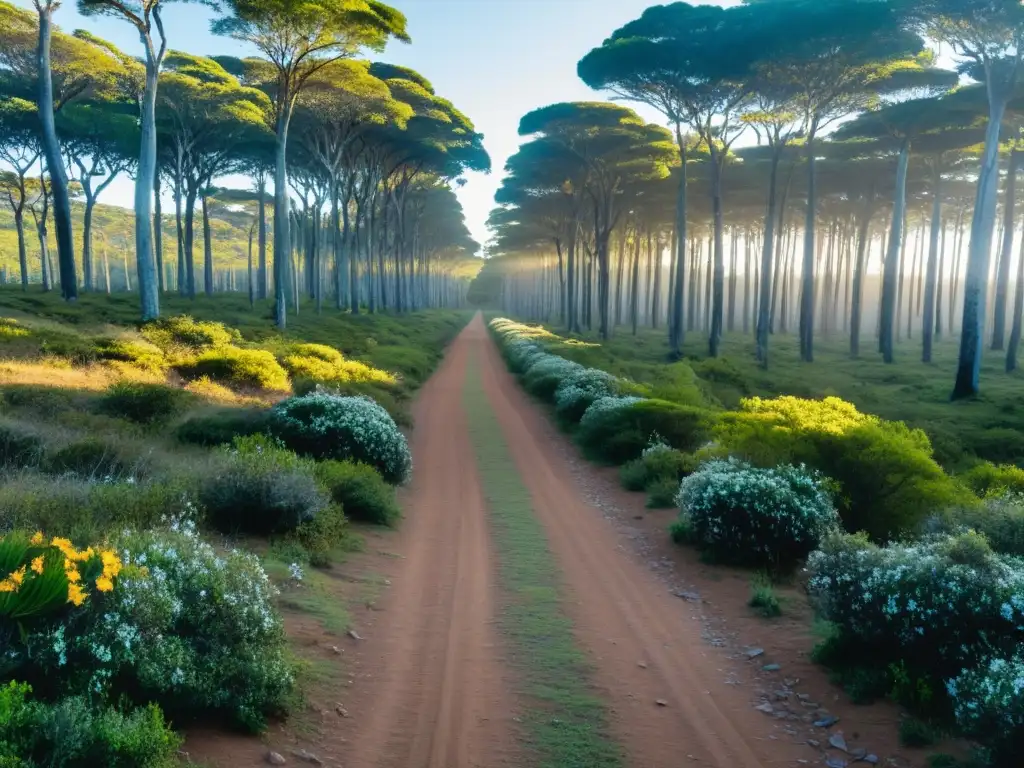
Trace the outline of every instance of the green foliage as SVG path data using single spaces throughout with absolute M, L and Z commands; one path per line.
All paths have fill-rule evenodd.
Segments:
M 664 478 L 649 485 L 647 489 L 647 494 L 646 507 L 650 509 L 667 509 L 675 506 L 675 500 L 679 487 L 679 482 L 668 478 Z
M 389 387 L 396 384 L 396 378 L 386 371 L 380 370 L 359 361 L 347 359 L 334 348 L 318 344 L 299 344 L 290 349 L 288 354 L 282 357 L 281 362 L 284 368 L 293 379 L 303 379 L 325 385 L 371 384 L 382 387 Z
M 900 722 L 899 731 L 900 743 L 904 746 L 914 748 L 921 748 L 931 746 L 938 742 L 941 738 L 941 734 L 933 725 L 914 717 L 906 717 Z
M 0 469 L 10 467 L 14 468 L 36 466 L 42 458 L 44 451 L 44 443 L 41 437 L 30 427 L 15 421 L 0 420 Z
M 695 543 L 696 539 L 693 523 L 689 516 L 684 514 L 671 523 L 669 530 L 672 541 L 679 545 Z
M 126 362 L 138 369 L 155 372 L 162 371 L 166 366 L 166 360 L 163 350 L 153 343 L 143 340 L 127 338 L 100 338 L 95 343 L 97 356 L 101 359 Z
M 984 755 L 994 768 L 1009 768 L 1020 764 L 1021 751 L 1024 747 L 1024 700 L 1021 696 L 1021 680 L 1024 675 L 1024 659 L 1018 654 L 1011 657 L 997 657 L 987 660 L 975 668 L 965 670 L 947 685 L 953 702 L 956 721 L 966 735 L 984 745 Z
M 347 535 L 348 521 L 341 505 L 329 505 L 317 513 L 315 517 L 299 525 L 295 530 L 295 536 L 309 556 L 313 565 L 329 565 L 329 553 L 343 543 Z
M 314 476 L 313 463 L 299 457 L 264 436 L 235 438 L 234 447 L 225 451 L 222 465 L 206 477 L 199 490 L 199 502 L 205 510 L 209 522 L 219 530 L 231 533 L 243 532 L 257 534 L 288 533 L 313 520 L 329 506 L 329 500 L 319 487 Z
M 216 348 L 224 347 L 241 340 L 241 335 L 236 329 L 230 328 L 219 322 L 197 320 L 187 314 L 161 319 L 144 327 L 142 333 L 145 339 L 166 352 L 180 352 L 184 351 L 195 353 L 203 352 Z
M 48 703 L 29 698 L 33 688 L 23 683 L 11 682 L 0 688 L 0 765 L 15 767 L 50 766 L 54 768 L 91 768 L 98 765 L 107 768 L 171 768 L 178 764 L 177 753 L 182 741 L 170 728 L 156 704 L 125 713 L 106 706 L 94 707 L 84 697 L 71 697 Z
M 929 530 L 937 531 L 958 532 L 965 530 L 973 530 L 983 535 L 993 550 L 999 553 L 1024 557 L 1024 496 L 1018 493 L 1009 493 L 999 496 L 989 496 L 980 504 L 948 510 L 929 522 Z
M 8 408 L 30 410 L 50 418 L 56 414 L 70 409 L 74 406 L 75 398 L 70 391 L 52 386 L 42 386 L 30 384 L 10 384 L 2 386 L 2 401 L 4 406 Z
M 976 465 L 960 476 L 960 480 L 979 496 L 1002 495 L 1007 492 L 1024 493 L 1024 470 L 1014 465 L 996 465 L 990 462 L 983 462 Z
M 751 596 L 748 602 L 749 606 L 757 610 L 759 614 L 766 618 L 773 618 L 782 614 L 782 609 L 780 601 L 776 593 L 771 578 L 766 574 L 757 574 L 751 581 Z
M 196 358 L 177 365 L 175 370 L 186 379 L 196 379 L 204 377 L 238 388 L 283 391 L 290 389 L 290 383 L 287 374 L 271 352 L 258 349 L 245 349 L 229 346 L 222 346 L 204 352 Z
M 179 425 L 175 431 L 176 438 L 183 443 L 207 446 L 230 444 L 237 437 L 244 437 L 268 432 L 270 428 L 270 409 L 257 408 L 224 408 L 191 417 Z
M 317 463 L 315 470 L 318 481 L 328 491 L 335 502 L 341 505 L 350 520 L 393 527 L 402 515 L 394 488 L 389 485 L 373 467 L 357 463 L 328 460 Z
M 123 381 L 111 385 L 97 403 L 97 409 L 100 413 L 125 419 L 143 425 L 159 425 L 165 423 L 182 412 L 194 398 L 192 394 L 181 389 L 162 384 Z
M 680 480 L 697 469 L 699 461 L 691 454 L 673 449 L 663 444 L 656 444 L 645 449 L 640 457 L 624 464 L 620 470 L 620 479 L 624 488 L 633 491 L 645 491 L 656 485 L 664 483 L 674 485 L 677 489 Z
M 583 369 L 579 364 L 554 355 L 542 355 L 534 357 L 526 369 L 523 378 L 523 386 L 529 393 L 546 402 L 554 402 L 556 390 L 569 378 Z
M 103 480 L 108 478 L 119 480 L 146 474 L 148 467 L 147 457 L 130 455 L 123 444 L 110 438 L 88 437 L 73 441 L 59 448 L 49 451 L 43 465 L 46 471 L 55 474 L 72 474 L 88 479 Z
M 655 434 L 670 447 L 683 451 L 693 451 L 707 440 L 715 417 L 709 411 L 659 400 L 641 400 L 625 398 L 606 398 L 597 401 L 589 408 L 580 423 L 576 439 L 588 457 L 611 464 L 620 464 L 639 457 Z
M 714 435 L 722 447 L 731 453 L 762 467 L 788 462 L 805 463 L 839 483 L 837 505 L 847 531 L 866 531 L 877 541 L 885 541 L 916 529 L 935 510 L 970 499 L 966 491 L 944 473 L 931 454 L 930 444 L 924 432 L 910 429 L 900 422 L 889 422 L 860 413 L 850 404 L 836 398 L 815 401 L 786 396 L 772 400 L 756 398 L 743 401 L 743 411 L 723 415 Z

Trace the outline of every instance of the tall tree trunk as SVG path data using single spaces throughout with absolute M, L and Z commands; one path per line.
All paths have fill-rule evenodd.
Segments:
M 138 280 L 142 319 L 146 321 L 158 318 L 160 311 L 159 294 L 152 240 L 152 204 L 157 147 L 155 107 L 158 81 L 159 63 L 156 53 L 147 45 L 145 86 L 142 103 L 140 153 L 136 174 L 135 197 L 135 237 Z
M 906 183 L 910 152 L 910 141 L 906 138 L 902 143 L 898 163 L 888 250 L 883 268 L 881 307 L 880 345 L 885 363 L 894 363 L 894 340 L 896 321 L 895 313 L 897 300 L 901 249 L 903 245 L 904 224 L 906 213 Z
M 1012 328 L 1007 353 L 1005 367 L 1007 372 L 1013 372 L 1017 367 L 1017 359 L 1022 331 L 1022 314 L 1024 314 L 1024 238 L 1022 238 L 1018 259 L 1018 268 L 1014 296 L 1014 305 L 1012 319 Z
M 933 346 L 936 324 L 936 296 L 938 291 L 940 234 L 942 229 L 942 183 L 941 160 L 935 157 L 932 162 L 932 210 L 930 227 L 929 248 L 925 271 L 924 304 L 922 323 L 922 361 L 929 364 L 932 360 Z
M 725 292 L 724 282 L 725 262 L 723 235 L 723 217 L 721 184 L 724 159 L 718 157 L 718 151 L 713 149 L 711 158 L 712 166 L 712 175 L 713 259 L 712 272 L 711 311 L 709 343 L 709 354 L 713 357 L 718 357 L 723 332 Z
M 852 280 L 850 318 L 850 355 L 855 358 L 859 355 L 860 338 L 862 323 L 863 289 L 866 270 L 866 264 L 870 242 L 870 222 L 872 217 L 874 202 L 874 187 L 869 190 L 860 216 L 857 239 L 857 251 Z
M 182 206 L 182 198 L 181 179 L 176 177 L 174 194 L 175 198 L 175 209 L 177 244 L 177 289 L 180 296 L 188 295 L 188 282 L 185 259 L 185 239 Z
M 735 331 L 735 322 L 737 291 L 738 271 L 738 237 L 736 228 L 734 226 L 731 233 L 730 252 L 730 266 L 728 282 L 728 307 L 726 323 L 726 329 L 730 332 Z
M 255 226 L 250 226 L 248 237 L 247 279 L 248 296 L 250 307 L 254 306 L 255 300 L 255 288 L 253 264 L 253 248 L 254 232 Z
M 681 162 L 675 214 L 675 236 L 676 246 L 674 255 L 675 273 L 671 291 L 671 302 L 669 340 L 672 358 L 682 358 L 682 348 L 685 337 L 683 322 L 686 260 L 685 253 L 687 242 L 686 197 L 687 172 L 686 163 L 687 159 L 686 147 L 679 122 L 675 126 L 677 143 Z
M 257 284 L 257 298 L 262 299 L 267 298 L 268 289 L 267 280 L 267 243 L 266 198 L 266 191 L 265 174 L 261 168 L 258 178 L 258 213 L 259 217 L 258 226 L 258 261 Z
M 989 120 L 984 153 L 979 173 L 964 289 L 964 302 L 959 357 L 955 382 L 951 398 L 956 399 L 970 397 L 979 393 L 983 329 L 985 320 L 986 288 L 988 279 L 992 234 L 995 221 L 998 185 L 998 151 L 1001 125 L 1007 102 L 1006 98 L 990 94 Z
M 197 186 L 190 182 L 186 191 L 185 212 L 184 242 L 185 270 L 187 287 L 186 292 L 189 298 L 194 299 L 196 295 L 195 262 L 194 255 L 194 227 L 195 205 L 198 194 Z
M 204 293 L 208 296 L 212 296 L 214 291 L 213 277 L 214 273 L 213 265 L 212 242 L 209 215 L 207 190 L 208 181 L 201 195 L 203 233 L 204 253 Z
M 37 54 L 38 91 L 37 107 L 41 122 L 42 145 L 50 178 L 50 184 L 53 197 L 53 215 L 56 234 L 61 292 L 65 300 L 76 301 L 78 293 L 70 199 L 68 188 L 68 182 L 55 126 L 50 52 L 52 33 L 52 0 L 44 0 L 36 5 L 39 19 Z
M 157 288 L 159 293 L 163 293 L 165 289 L 164 278 L 163 241 L 162 222 L 161 185 L 161 176 L 159 166 L 154 169 L 154 203 L 153 234 L 154 250 L 158 285 Z
M 275 167 L 274 180 L 275 191 L 274 206 L 274 257 L 275 323 L 279 329 L 285 329 L 287 322 L 287 282 L 291 259 L 291 241 L 289 211 L 289 197 L 287 187 L 287 166 L 286 155 L 288 131 L 290 119 L 289 93 L 279 93 L 278 97 L 284 105 L 280 108 L 276 128 Z
M 1004 342 L 1008 291 L 1013 241 L 1016 228 L 1015 216 L 1016 178 L 1022 152 L 1014 148 L 1010 155 L 1005 188 L 1004 217 L 1004 235 L 997 268 L 994 303 L 993 326 L 991 345 L 992 350 L 1003 350 Z
M 641 252 L 640 233 L 637 229 L 635 236 L 632 270 L 632 279 L 630 307 L 632 328 L 632 334 L 637 336 L 639 319 L 639 292 L 640 270 L 640 256 Z M 650 236 L 648 233 L 648 251 L 649 249 Z
M 83 290 L 90 291 L 94 288 L 92 239 L 92 229 L 94 209 L 96 200 L 88 183 L 83 183 L 83 188 L 85 199 L 83 222 L 82 260 L 83 266 Z
M 27 256 L 27 247 L 24 226 L 24 206 L 21 204 L 14 209 L 14 215 L 18 246 L 19 263 L 21 282 L 23 290 L 27 290 L 29 283 L 29 272 Z
M 801 359 L 806 362 L 813 362 L 815 271 L 816 181 L 814 130 L 813 126 L 806 141 L 807 169 L 808 175 L 806 213 L 805 219 L 802 282 L 799 323 Z

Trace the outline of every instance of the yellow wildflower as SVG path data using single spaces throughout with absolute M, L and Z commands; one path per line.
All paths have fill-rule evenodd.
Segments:
M 109 592 L 113 590 L 113 581 L 109 578 L 105 576 L 100 576 L 96 581 L 96 588 L 101 592 Z
M 44 570 L 44 560 L 43 556 L 39 556 L 32 560 L 31 568 L 34 572 L 38 574 L 42 574 Z
M 16 585 L 9 579 L 5 579 L 0 582 L 0 593 L 12 593 L 17 591 Z
M 116 578 L 120 572 L 122 568 L 121 562 L 113 551 L 109 550 L 104 550 L 100 554 L 103 565 L 103 576 L 110 579 Z
M 26 567 L 22 566 L 21 568 L 11 574 L 9 578 L 15 585 L 20 587 L 24 580 L 26 573 Z
M 71 560 L 77 559 L 78 553 L 68 539 L 56 537 L 51 540 L 51 545 L 60 550 L 65 557 Z
M 68 602 L 73 603 L 76 607 L 82 605 L 86 598 L 86 594 L 82 588 L 77 584 L 71 583 L 68 588 Z
M 29 542 L 33 545 L 40 545 L 44 543 L 45 539 L 44 534 L 40 531 L 34 534 Z

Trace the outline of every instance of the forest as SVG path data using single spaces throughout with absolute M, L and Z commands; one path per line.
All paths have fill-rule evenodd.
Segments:
M 914 357 L 928 363 L 938 342 L 959 341 L 958 367 L 949 376 L 954 399 L 979 393 L 982 350 L 1002 356 L 1007 373 L 1018 368 L 1024 288 L 1018 193 L 1022 96 L 1019 8 L 1003 2 L 750 2 L 729 8 L 675 4 L 650 8 L 579 60 L 578 77 L 611 102 L 569 102 L 543 107 L 523 116 L 518 129 L 525 142 L 509 161 L 490 221 L 495 232 L 494 253 L 475 291 L 520 316 L 556 322 L 569 332 L 594 331 L 607 340 L 617 326 L 666 328 L 670 353 L 678 358 L 687 334 L 700 333 L 712 358 L 718 356 L 724 333 L 753 334 L 752 354 L 767 368 L 771 338 L 793 333 L 801 361 L 812 362 L 819 339 L 846 339 L 851 357 L 880 354 L 887 364 Z M 657 110 L 666 125 L 646 123 L 628 102 Z

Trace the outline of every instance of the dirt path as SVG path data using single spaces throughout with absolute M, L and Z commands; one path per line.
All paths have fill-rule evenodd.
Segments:
M 467 354 L 471 345 L 479 342 L 480 327 L 466 330 L 450 349 L 443 364 L 421 391 L 414 411 L 415 425 L 411 445 L 415 462 L 414 479 L 402 495 L 405 518 L 393 548 L 405 556 L 393 571 L 392 583 L 372 614 L 355 629 L 363 639 L 345 647 L 353 685 L 340 693 L 350 714 L 327 738 L 347 768 L 495 768 L 507 762 L 514 709 L 503 683 L 499 639 L 494 628 L 494 569 L 486 515 L 461 401 Z
M 477 317 L 463 340 L 472 342 L 478 348 L 485 388 L 517 466 L 533 498 L 535 511 L 547 531 L 552 549 L 563 572 L 578 639 L 596 663 L 595 681 L 611 712 L 613 728 L 625 748 L 630 768 L 658 768 L 691 764 L 729 768 L 760 768 L 771 765 L 795 765 L 797 760 L 817 757 L 807 746 L 776 741 L 762 715 L 752 709 L 748 694 L 727 684 L 721 656 L 702 641 L 700 623 L 688 617 L 680 602 L 625 550 L 616 530 L 582 500 L 562 453 L 552 444 L 543 412 L 525 396 L 506 369 L 492 341 L 484 335 L 481 317 Z

